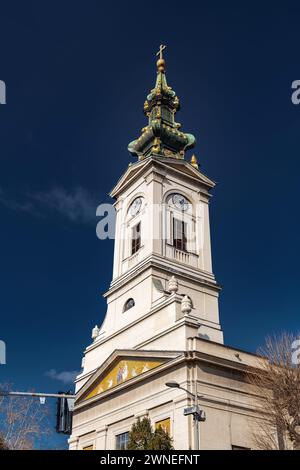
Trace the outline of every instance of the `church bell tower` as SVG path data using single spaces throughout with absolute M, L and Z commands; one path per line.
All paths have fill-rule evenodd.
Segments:
M 164 45 L 158 52 L 156 83 L 144 101 L 144 111 L 147 121 L 138 138 L 129 143 L 128 150 L 135 160 L 130 164 L 111 192 L 111 197 L 115 200 L 116 224 L 112 281 L 105 295 L 107 302 L 107 310 L 103 323 L 92 330 L 92 342 L 84 352 L 82 371 L 76 379 L 77 409 L 85 408 L 89 404 L 105 399 L 108 407 L 109 397 L 126 385 L 133 386 L 136 380 L 145 380 L 148 374 L 186 353 L 194 339 L 205 340 L 205 344 L 223 344 L 223 335 L 219 320 L 218 300 L 220 288 L 213 275 L 210 236 L 209 202 L 215 183 L 202 173 L 195 155 L 188 156 L 188 152 L 195 146 L 195 136 L 183 131 L 175 118 L 180 108 L 179 98 L 166 80 L 166 65 L 163 56 Z

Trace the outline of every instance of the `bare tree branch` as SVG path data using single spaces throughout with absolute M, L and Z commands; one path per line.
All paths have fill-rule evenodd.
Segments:
M 0 396 L 0 438 L 4 446 L 12 450 L 24 450 L 33 449 L 39 439 L 50 434 L 50 427 L 47 419 L 49 412 L 47 405 L 41 405 L 39 400 L 34 397 L 18 397 Z M 5 390 L 11 389 L 11 386 L 2 384 L 0 389 Z
M 283 449 L 292 448 L 297 449 L 300 445 L 300 365 L 293 363 L 292 345 L 297 338 L 285 332 L 278 336 L 274 335 L 266 339 L 265 347 L 259 350 L 259 356 L 256 370 L 249 371 L 248 376 L 248 381 L 253 385 L 256 394 L 260 396 L 258 403 L 263 419 L 260 418 L 256 420 L 252 430 L 253 437 L 256 447 L 260 449 L 267 450 Z

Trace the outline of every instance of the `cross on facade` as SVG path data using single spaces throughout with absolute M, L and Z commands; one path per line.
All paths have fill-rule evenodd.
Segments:
M 155 54 L 161 58 L 159 59 L 163 59 L 163 50 L 166 49 L 166 45 L 160 45 L 159 50 L 159 51 Z

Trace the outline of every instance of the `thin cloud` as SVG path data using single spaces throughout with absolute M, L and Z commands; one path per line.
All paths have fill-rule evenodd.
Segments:
M 5 193 L 1 187 L 0 190 L 0 204 L 8 209 L 15 211 L 17 211 L 29 213 L 36 216 L 41 216 L 40 212 L 39 212 L 35 206 L 31 201 L 27 200 L 20 201 L 12 198 Z
M 58 214 L 63 217 L 74 223 L 85 224 L 96 222 L 96 209 L 98 205 L 91 195 L 83 188 L 78 187 L 71 191 L 68 191 L 62 188 L 54 187 L 48 191 L 31 193 L 24 195 L 20 198 L 12 197 L 0 188 L 0 204 L 9 209 L 21 212 L 25 212 L 34 216 L 44 217 L 49 213 Z
M 30 195 L 32 199 L 36 204 L 47 207 L 47 208 L 64 216 L 72 222 L 79 223 L 89 223 L 96 220 L 96 212 L 97 204 L 88 192 L 82 188 L 78 187 L 72 192 L 68 192 L 61 188 L 54 188 L 47 192 L 34 193 Z
M 49 371 L 45 372 L 45 376 L 46 376 L 54 380 L 56 380 L 62 382 L 63 384 L 67 384 L 74 383 L 74 381 L 76 377 L 79 373 L 78 371 L 67 371 L 57 372 L 56 369 L 50 369 Z

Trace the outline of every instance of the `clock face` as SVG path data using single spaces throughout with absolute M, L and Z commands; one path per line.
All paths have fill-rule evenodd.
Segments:
M 188 209 L 189 205 L 189 203 L 187 199 L 183 196 L 179 194 L 174 194 L 172 197 L 172 201 L 175 207 L 180 210 L 182 211 L 186 211 Z
M 137 197 L 132 203 L 129 209 L 131 215 L 134 216 L 140 211 L 142 204 L 142 199 L 141 197 Z

